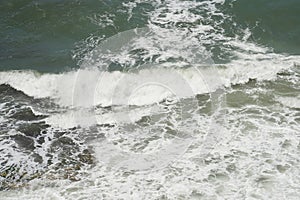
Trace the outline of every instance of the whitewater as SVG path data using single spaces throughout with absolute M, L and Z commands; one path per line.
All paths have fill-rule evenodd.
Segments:
M 105 6 L 117 4 L 118 9 L 113 9 L 90 16 L 89 19 L 101 29 L 118 30 L 118 20 L 124 19 L 133 26 L 106 36 L 90 37 L 78 43 L 72 51 L 78 66 L 56 73 L 42 72 L 34 68 L 0 70 L 0 199 L 298 199 L 300 195 L 300 58 L 299 54 L 282 52 L 269 45 L 254 40 L 258 24 L 242 26 L 230 11 L 242 1 L 213 0 L 209 1 L 151 0 L 143 1 L 135 0 L 118 3 L 105 0 Z M 146 19 L 142 26 L 135 27 L 137 13 L 141 19 Z

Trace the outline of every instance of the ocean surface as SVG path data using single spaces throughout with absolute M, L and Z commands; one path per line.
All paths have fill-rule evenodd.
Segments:
M 205 200 L 222 199 L 278 199 L 299 200 L 300 194 L 300 0 L 94 0 L 7 0 L 0 3 L 0 199 L 141 199 L 166 200 L 201 199 Z

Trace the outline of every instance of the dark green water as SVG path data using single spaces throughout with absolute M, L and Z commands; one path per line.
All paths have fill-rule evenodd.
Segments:
M 253 35 L 252 39 L 258 43 L 271 47 L 277 52 L 284 52 L 292 54 L 300 54 L 300 27 L 299 23 L 300 17 L 300 1 L 296 0 L 255 0 L 251 1 L 243 0 L 237 0 L 233 5 L 229 12 L 232 13 L 237 23 L 244 27 L 251 27 L 251 31 Z
M 121 1 L 108 1 L 86 0 L 73 1 L 63 0 L 47 1 L 17 0 L 15 1 L 0 1 L 0 10 L 0 68 L 2 70 L 15 69 L 32 69 L 47 72 L 56 72 L 78 67 L 76 66 L 77 61 L 72 58 L 73 52 L 76 48 L 77 44 L 89 38 L 103 36 L 108 37 L 121 31 L 145 25 L 145 19 L 139 14 L 137 18 L 132 18 L 131 21 L 127 21 L 128 13 L 122 13 L 122 5 Z M 114 25 L 102 28 L 92 20 L 105 13 L 116 14 Z
M 19 69 L 32 69 L 44 72 L 59 72 L 68 70 L 72 68 L 78 68 L 77 62 L 85 52 L 90 50 L 101 41 L 99 38 L 107 38 L 119 32 L 138 27 L 145 27 L 149 18 L 148 13 L 154 9 L 153 4 L 147 3 L 138 4 L 132 11 L 132 17 L 127 11 L 123 4 L 131 1 L 105 0 L 78 0 L 74 1 L 64 0 L 42 0 L 38 1 L 30 0 L 9 0 L 11 1 L 0 1 L 0 70 Z M 300 54 L 300 27 L 299 23 L 300 15 L 300 2 L 297 0 L 276 0 L 272 1 L 264 0 L 256 0 L 252 1 L 242 0 L 233 1 L 229 0 L 222 4 L 220 10 L 231 17 L 237 24 L 235 28 L 232 27 L 232 21 L 224 22 L 225 34 L 229 35 L 233 33 L 238 33 L 237 28 L 242 29 L 249 28 L 253 34 L 250 39 L 259 44 L 274 48 L 274 51 L 292 54 Z M 101 18 L 102 15 L 108 15 L 113 24 L 99 25 L 107 22 L 106 18 Z

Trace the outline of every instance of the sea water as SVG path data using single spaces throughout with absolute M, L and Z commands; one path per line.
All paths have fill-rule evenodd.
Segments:
M 299 199 L 300 193 L 300 34 L 299 18 L 300 2 L 293 0 L 252 0 L 124 0 L 54 1 L 14 0 L 0 2 L 0 199 Z

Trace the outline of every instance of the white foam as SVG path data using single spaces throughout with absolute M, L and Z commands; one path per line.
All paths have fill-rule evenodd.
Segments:
M 298 97 L 278 97 L 277 100 L 282 104 L 285 106 L 287 106 L 293 108 L 300 108 L 300 96 L 296 96 Z
M 125 123 L 129 123 L 134 122 L 140 120 L 144 116 L 148 116 L 154 113 L 158 113 L 162 112 L 160 108 L 155 105 L 150 106 L 138 107 L 134 109 L 129 109 L 126 107 L 115 108 L 112 112 L 104 112 L 101 108 L 92 110 L 86 109 L 75 109 L 68 111 L 52 115 L 45 119 L 46 123 L 51 125 L 51 127 L 54 127 L 66 129 L 76 127 L 78 126 L 83 127 L 89 127 L 96 124 L 108 124 Z
M 0 72 L 0 84 L 6 83 L 30 96 L 37 98 L 44 98 L 49 97 L 53 99 L 60 105 L 74 107 L 90 107 L 98 105 L 106 106 L 115 105 L 144 105 L 159 102 L 168 97 L 184 98 L 199 94 L 211 92 L 222 86 L 229 86 L 233 84 L 246 83 L 249 79 L 268 80 L 276 78 L 276 74 L 282 70 L 292 67 L 294 63 L 300 60 L 298 56 L 289 56 L 272 55 L 262 60 L 255 59 L 251 60 L 240 59 L 223 66 L 217 66 L 181 68 L 166 68 L 162 66 L 157 66 L 150 69 L 143 69 L 137 72 L 126 73 L 117 71 L 111 72 L 101 71 L 96 68 L 73 71 L 60 74 L 38 74 L 32 71 L 18 71 Z

